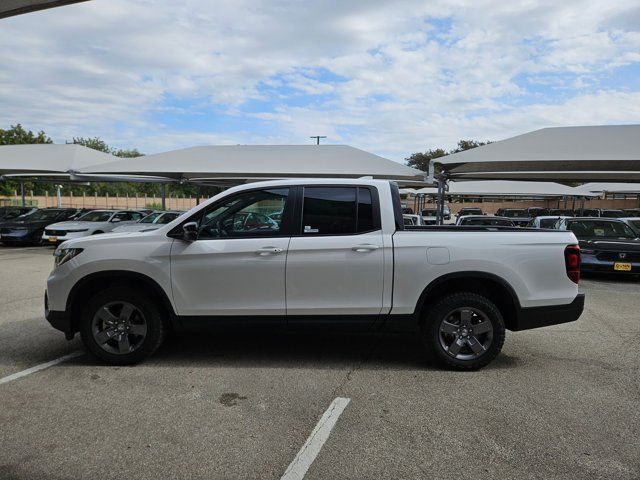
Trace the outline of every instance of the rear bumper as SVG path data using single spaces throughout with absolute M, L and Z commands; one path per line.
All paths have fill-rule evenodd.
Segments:
M 578 294 L 571 304 L 540 307 L 526 308 L 520 308 L 516 319 L 511 330 L 516 331 L 531 329 L 571 322 L 577 320 L 583 312 L 585 298 L 585 294 Z

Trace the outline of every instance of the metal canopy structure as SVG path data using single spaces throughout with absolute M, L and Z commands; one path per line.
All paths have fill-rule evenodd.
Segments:
M 608 180 L 613 181 L 640 181 L 640 125 L 620 125 L 616 126 L 592 126 L 547 128 L 436 159 L 449 179 L 522 180 L 538 181 L 543 180 L 592 181 Z
M 613 194 L 640 194 L 640 184 L 636 183 L 587 183 L 575 188 L 578 190 L 585 193 L 604 194 L 610 193 Z
M 85 174 L 108 175 L 114 174 L 143 176 L 148 175 L 202 184 L 238 184 L 250 181 L 296 177 L 319 178 L 325 177 L 354 178 L 369 176 L 374 178 L 395 180 L 406 184 L 425 185 L 425 173 L 390 160 L 347 145 L 237 145 L 235 146 L 206 146 L 189 148 L 107 163 L 101 163 L 81 170 Z
M 0 4 L 0 18 L 4 18 L 50 8 L 62 6 L 86 1 L 88 0 L 3 0 Z
M 477 197 L 525 197 L 529 198 L 538 197 L 542 198 L 557 197 L 598 196 L 598 193 L 585 192 L 576 188 L 567 186 L 553 182 L 498 181 L 459 181 L 457 182 L 450 182 L 446 195 L 456 196 Z M 409 193 L 429 195 L 437 195 L 437 188 L 431 187 L 427 187 L 415 190 L 409 189 L 402 189 L 402 193 Z
M 0 175 L 6 178 L 14 177 L 35 178 L 46 180 L 69 179 L 71 175 L 81 172 L 85 168 L 98 163 L 108 163 L 113 161 L 118 157 L 76 144 L 28 144 L 26 145 L 6 145 L 0 146 Z

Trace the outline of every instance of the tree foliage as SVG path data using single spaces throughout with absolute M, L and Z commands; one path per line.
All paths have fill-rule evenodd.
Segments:
M 0 129 L 0 145 L 31 144 L 49 144 L 54 142 L 42 131 L 35 133 L 30 130 L 25 130 L 21 124 L 11 126 L 7 129 Z
M 441 148 L 432 149 L 425 152 L 420 152 L 414 153 L 405 159 L 407 165 L 414 168 L 424 171 L 428 171 L 429 164 L 430 160 L 452 154 L 489 144 L 490 142 L 485 142 L 474 140 L 460 140 L 457 144 L 457 148 L 447 151 Z

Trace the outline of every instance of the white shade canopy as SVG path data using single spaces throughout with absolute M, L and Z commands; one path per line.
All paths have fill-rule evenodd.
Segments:
M 640 184 L 636 183 L 587 183 L 575 188 L 583 192 L 599 194 L 606 193 L 631 194 L 640 194 Z
M 284 146 L 264 145 L 237 145 L 235 146 L 208 146 L 194 147 L 129 159 L 116 161 L 106 164 L 102 163 L 83 169 L 83 173 L 104 174 L 150 175 L 204 183 L 228 182 L 244 183 L 245 181 L 293 177 L 329 177 L 356 178 L 366 176 L 420 183 L 424 181 L 424 172 L 350 146 L 340 145 L 288 145 Z
M 69 178 L 70 174 L 81 171 L 86 167 L 100 163 L 106 163 L 114 161 L 117 157 L 90 148 L 75 144 L 28 144 L 26 145 L 6 145 L 0 146 L 0 175 L 7 176 L 21 176 L 61 178 Z
M 584 192 L 575 188 L 552 182 L 498 181 L 466 181 L 450 182 L 447 195 L 451 195 L 475 197 L 552 197 L 575 196 L 598 196 L 598 193 Z M 428 187 L 419 189 L 414 192 L 418 194 L 433 195 L 437 194 L 437 188 Z
M 547 128 L 436 159 L 452 178 L 483 179 L 556 180 L 566 180 L 589 181 L 599 180 L 640 181 L 640 125 L 621 125 L 617 126 L 594 126 Z

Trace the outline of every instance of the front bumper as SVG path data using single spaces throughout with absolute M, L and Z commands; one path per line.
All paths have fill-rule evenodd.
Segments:
M 71 317 L 67 311 L 53 311 L 49 309 L 47 292 L 45 292 L 44 302 L 45 310 L 45 318 L 52 326 L 54 328 L 65 333 L 65 337 L 69 340 L 73 338 L 75 333 L 71 321 Z
M 34 241 L 34 232 L 26 230 L 27 231 L 12 231 L 4 233 L 0 232 L 0 241 L 4 242 L 13 243 L 30 243 Z
M 584 308 L 585 294 L 578 294 L 571 304 L 526 308 L 520 308 L 515 321 L 510 329 L 513 331 L 517 331 L 543 327 L 576 321 L 582 313 Z
M 90 232 L 86 231 L 84 232 L 67 232 L 63 235 L 49 235 L 45 232 L 42 236 L 42 240 L 47 243 L 55 244 L 59 244 L 67 240 L 75 239 L 84 237 L 90 235 Z

